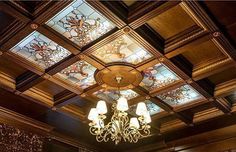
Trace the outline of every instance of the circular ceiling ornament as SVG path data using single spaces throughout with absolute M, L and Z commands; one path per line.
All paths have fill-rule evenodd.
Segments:
M 96 80 L 98 84 L 107 86 L 105 88 L 117 90 L 118 87 L 121 90 L 133 88 L 139 85 L 143 78 L 143 77 L 142 73 L 131 66 L 125 65 L 112 65 L 107 67 L 106 68 L 101 70 L 97 70 L 95 73 L 95 80 Z

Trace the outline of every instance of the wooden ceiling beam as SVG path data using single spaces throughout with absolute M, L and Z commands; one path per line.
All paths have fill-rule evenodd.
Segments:
M 195 67 L 193 69 L 192 76 L 193 80 L 197 81 L 198 80 L 205 78 L 220 72 L 224 71 L 224 70 L 234 66 L 232 59 L 228 58 L 224 58 L 226 59 L 217 60 L 212 63 L 204 63 L 204 66 L 203 64 Z
M 203 37 L 209 33 L 201 27 L 197 25 L 194 25 L 177 34 L 165 40 L 165 51 L 166 57 L 170 58 L 172 55 L 172 57 L 177 55 L 178 54 L 177 52 L 173 52 L 173 54 L 166 55 L 169 53 L 176 50 L 178 48 L 179 48 L 184 45 L 190 43 L 195 40 L 200 38 Z
M 194 88 L 194 89 L 206 98 L 212 98 L 214 95 L 214 85 L 207 79 L 201 79 L 203 80 L 189 82 L 189 85 Z
M 177 112 L 173 113 L 175 114 L 175 116 L 186 124 L 192 126 L 193 126 L 193 114 L 188 112 L 188 113 Z
M 44 80 L 42 77 L 30 71 L 26 71 L 26 72 L 22 74 L 16 78 L 16 90 L 22 92 L 23 92 L 31 88 Z
M 52 76 L 51 76 L 47 79 L 50 81 L 68 90 L 77 94 L 78 95 L 82 94 L 83 92 L 83 90 L 70 83 L 66 82 L 66 80 L 61 79 L 57 74 Z
M 75 55 L 79 54 L 80 52 L 80 48 L 72 42 L 63 36 L 59 34 L 52 29 L 46 25 L 41 25 L 43 26 L 38 27 L 36 30 L 50 39 L 55 42 L 59 45 L 66 49 Z
M 214 100 L 216 101 L 212 102 L 216 105 L 216 107 L 222 111 L 223 112 L 227 114 L 229 114 L 231 111 L 231 107 L 232 107 L 231 103 L 224 98 L 218 98 Z
M 155 53 L 158 58 L 162 52 L 163 54 L 164 52 L 164 46 L 165 40 L 156 32 L 149 26 L 150 25 L 145 24 L 139 27 L 140 28 L 135 29 L 135 31 L 139 36 L 140 34 L 142 38 L 143 39 L 141 39 L 137 36 L 133 34 L 135 38 L 136 36 L 137 38 L 135 39 L 139 40 L 139 43 L 143 45 L 143 41 L 141 40 L 144 39 L 146 40 L 144 41 L 146 41 L 150 44 L 156 49 L 154 55 Z M 161 52 L 158 54 L 156 53 Z M 147 50 L 149 50 L 148 47 Z M 152 50 L 154 50 L 153 48 Z
M 153 103 L 157 105 L 161 108 L 170 113 L 173 113 L 173 108 L 169 105 L 163 101 L 158 98 L 154 97 L 151 97 L 149 100 L 153 102 Z
M 11 125 L 16 126 L 20 128 L 22 128 L 22 127 L 28 130 L 32 130 L 39 133 L 47 135 L 49 133 L 55 128 L 45 123 L 43 123 L 34 119 L 30 118 L 18 113 L 0 106 L 0 122 L 6 123 Z
M 18 65 L 19 65 L 30 71 L 34 72 L 35 74 L 42 75 L 44 74 L 44 69 L 43 69 L 40 67 L 36 65 L 34 65 L 29 61 L 18 56 L 9 51 L 5 53 L 6 57 L 10 60 Z
M 167 10 L 179 4 L 181 2 L 179 1 L 149 1 L 145 3 L 142 4 L 144 5 L 140 8 L 138 7 L 133 9 L 130 13 L 128 19 L 129 26 L 135 29 L 141 26 L 147 22 L 149 20 L 153 18 Z M 137 15 L 139 16 L 134 16 Z
M 66 114 L 70 114 L 68 115 L 71 116 L 82 121 L 83 122 L 88 123 L 85 121 L 87 120 L 86 115 L 86 114 L 83 108 L 73 105 L 67 105 L 60 108 L 56 110 Z
M 196 123 L 200 123 L 200 122 L 204 121 L 220 116 L 224 115 L 224 113 L 222 111 L 215 107 L 210 107 L 212 108 L 208 108 L 204 110 L 200 111 L 199 111 L 195 113 L 194 114 L 193 122 L 196 124 Z
M 227 81 L 217 85 L 215 88 L 214 95 L 216 97 L 224 97 L 236 91 L 236 79 L 232 79 L 232 80 Z
M 59 72 L 71 65 L 76 62 L 79 61 L 79 58 L 76 56 L 72 54 L 71 55 L 62 60 L 54 65 L 45 70 L 46 73 L 52 76 L 53 75 L 54 75 Z
M 149 99 L 151 100 L 149 101 L 151 101 L 156 104 L 163 109 L 168 112 L 174 115 L 179 119 L 185 123 L 185 124 L 190 125 L 192 124 L 193 116 L 194 115 L 190 115 L 188 112 L 188 114 L 181 112 L 175 112 L 173 108 L 169 105 L 163 101 L 158 98 L 153 97 Z
M 61 92 L 58 94 L 54 96 L 54 102 L 53 106 L 57 108 L 64 106 L 68 104 L 71 104 L 72 102 L 73 101 L 68 99 L 71 99 L 77 96 L 78 95 L 68 90 L 63 90 L 65 91 Z
M 192 127 L 185 127 L 181 129 L 179 129 L 176 133 L 176 130 L 174 130 L 167 132 L 161 134 L 164 136 L 165 136 L 166 142 L 172 141 L 174 140 L 183 138 L 191 136 L 200 134 L 206 132 L 211 131 L 209 130 L 214 130 L 225 127 L 229 126 L 234 125 L 236 124 L 235 117 L 236 117 L 235 113 L 231 115 L 222 115 L 218 116 L 213 119 L 212 119 L 205 121 L 207 123 L 197 123 Z

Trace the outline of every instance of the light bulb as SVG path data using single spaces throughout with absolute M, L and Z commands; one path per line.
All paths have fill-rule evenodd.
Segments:
M 122 111 L 127 111 L 128 110 L 128 106 L 127 99 L 123 97 L 120 97 L 117 101 L 117 110 Z
M 88 119 L 92 121 L 94 121 L 98 119 L 98 115 L 97 110 L 96 108 L 91 108 L 90 113 L 89 111 Z
M 98 101 L 96 108 L 99 115 L 100 114 L 106 114 L 107 113 L 107 109 L 106 102 L 102 100 Z
M 143 115 L 147 112 L 147 108 L 145 103 L 143 102 L 139 102 L 137 106 L 136 113 L 138 116 L 142 116 Z
M 136 117 L 132 117 L 130 120 L 130 122 L 129 127 L 132 128 L 139 129 L 140 126 L 137 118 Z

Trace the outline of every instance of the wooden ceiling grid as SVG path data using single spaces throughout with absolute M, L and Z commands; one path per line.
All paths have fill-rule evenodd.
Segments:
M 70 65 L 78 61 L 83 60 L 89 63 L 99 69 L 103 69 L 108 66 L 90 54 L 91 52 L 111 42 L 120 36 L 127 35 L 133 39 L 152 54 L 154 57 L 134 66 L 141 71 L 158 63 L 162 63 L 178 75 L 181 79 L 175 83 L 149 92 L 139 86 L 132 89 L 140 95 L 129 101 L 132 104 L 148 99 L 165 110 L 153 116 L 154 122 L 157 122 L 158 126 L 162 132 L 187 125 L 192 126 L 197 122 L 204 120 L 207 116 L 214 117 L 224 113 L 230 113 L 235 105 L 229 102 L 225 97 L 233 93 L 236 89 L 234 86 L 235 80 L 231 80 L 215 86 L 206 78 L 229 68 L 235 67 L 236 55 L 235 57 L 234 49 L 220 30 L 211 20 L 197 2 L 189 2 L 185 1 L 181 2 L 158 2 L 152 1 L 135 3 L 128 7 L 122 2 L 88 1 L 88 3 L 99 11 L 117 27 L 84 47 L 80 47 L 67 39 L 45 24 L 52 17 L 70 3 L 69 1 L 65 2 L 46 2 L 36 9 L 35 13 L 30 13 L 14 2 L 2 2 L 0 6 L 0 11 L 6 13 L 15 18 L 14 26 L 9 25 L 0 40 L 2 55 L 28 70 L 14 78 L 13 77 L 1 71 L 0 76 L 0 86 L 16 94 L 48 107 L 60 111 L 67 113 L 84 121 L 86 120 L 87 110 L 99 99 L 92 94 L 104 87 L 95 85 L 83 90 L 75 87 L 60 79 L 56 74 Z M 16 55 L 9 50 L 25 37 L 35 30 L 43 34 L 72 53 L 66 58 L 45 70 Z M 178 10 L 184 11 L 187 15 L 194 23 L 173 35 L 164 36 L 151 26 L 153 22 L 151 20 L 174 8 L 178 6 Z M 177 107 L 173 107 L 155 96 L 178 88 L 184 84 L 188 84 L 201 94 L 203 98 Z M 215 47 L 219 53 L 219 58 L 211 58 L 211 56 L 202 62 L 197 58 L 196 64 L 191 64 L 191 58 L 186 60 L 186 56 L 193 56 L 185 53 L 192 51 L 192 47 L 211 41 L 211 45 Z M 54 94 L 48 92 L 41 87 L 40 89 L 34 86 L 41 85 L 48 81 L 63 89 Z M 82 100 L 89 102 L 84 108 L 71 104 L 75 101 L 68 101 L 77 96 Z M 208 109 L 191 112 L 192 109 L 207 105 L 214 105 Z M 193 45 L 188 48 L 184 48 L 192 43 Z M 173 117 L 173 120 L 168 120 L 167 117 Z M 153 21 L 157 23 L 158 19 Z

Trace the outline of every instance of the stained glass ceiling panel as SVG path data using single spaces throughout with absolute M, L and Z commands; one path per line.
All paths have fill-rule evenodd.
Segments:
M 185 85 L 183 86 L 182 86 L 176 89 L 169 92 L 165 93 L 162 94 L 157 96 L 159 98 L 170 105 L 175 106 L 176 106 L 191 102 L 202 98 L 202 95 L 201 95 L 190 86 L 189 85 Z
M 144 73 L 144 78 L 140 84 L 141 86 L 150 91 L 151 91 L 157 88 L 160 88 L 175 82 L 179 80 L 180 80 L 178 76 L 177 75 L 162 64 L 159 63 L 152 67 L 150 67 L 143 71 Z
M 158 106 L 149 100 L 147 100 L 143 103 L 146 103 L 147 108 L 151 116 L 163 111 L 163 109 L 162 109 Z M 129 107 L 128 113 L 135 116 L 136 114 L 136 110 L 137 104 L 135 105 L 133 105 Z
M 36 31 L 35 31 L 28 36 L 11 49 L 12 52 L 24 58 L 33 63 L 38 65 L 42 68 L 45 69 L 51 66 L 60 61 L 71 54 L 70 52 L 53 41 L 49 39 L 43 35 Z
M 118 91 L 114 91 L 113 89 L 113 91 L 109 90 L 110 91 L 103 89 L 102 89 L 98 91 L 93 93 L 93 95 L 94 95 L 99 98 L 106 101 L 114 100 L 118 100 L 119 98 L 119 93 Z M 124 90 L 120 91 L 121 96 L 125 97 L 128 100 L 132 99 L 138 96 L 138 94 L 132 90 L 128 89 L 130 90 Z
M 90 86 L 95 84 L 96 82 L 94 78 L 94 73 L 96 70 L 96 68 L 88 63 L 84 61 L 79 61 L 66 68 L 57 74 L 61 77 L 61 78 L 65 80 L 82 89 L 84 89 Z
M 104 17 L 97 11 L 90 6 L 87 2 L 80 0 L 76 0 L 63 10 L 56 15 L 46 23 L 49 26 L 64 36 L 68 39 L 82 47 L 83 46 L 95 40 L 109 31 L 115 27 L 113 24 Z
M 145 50 L 136 43 L 126 35 L 124 35 L 116 39 L 110 43 L 93 52 L 92 55 L 99 59 L 105 63 L 120 62 L 124 62 L 134 64 L 134 65 L 144 61 L 152 57 L 152 54 Z

